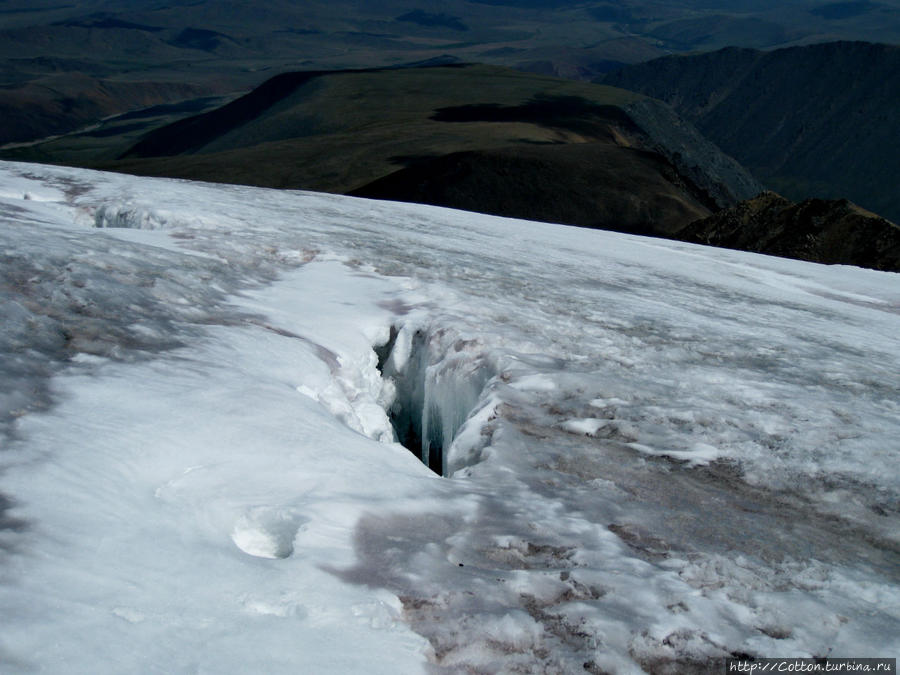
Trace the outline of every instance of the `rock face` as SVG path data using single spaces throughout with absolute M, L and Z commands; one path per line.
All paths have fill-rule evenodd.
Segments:
M 756 197 L 693 223 L 679 232 L 676 238 L 691 242 L 750 251 L 828 264 L 846 264 L 900 273 L 900 228 L 888 221 L 859 207 L 846 199 L 836 200 L 808 199 L 796 204 L 773 192 L 764 192 Z
M 678 114 L 695 124 L 704 135 L 749 170 L 768 187 L 794 200 L 816 197 L 831 199 L 845 197 L 895 222 L 900 221 L 900 117 L 895 113 L 900 107 L 900 46 L 857 42 L 834 42 L 765 52 L 734 48 L 688 56 L 671 56 L 628 67 L 603 77 L 603 83 L 631 90 L 668 102 Z
M 625 105 L 624 110 L 646 136 L 651 147 L 669 160 L 681 174 L 703 189 L 719 208 L 725 208 L 759 193 L 764 188 L 747 170 L 731 157 L 727 155 L 670 107 L 655 99 L 646 98 Z

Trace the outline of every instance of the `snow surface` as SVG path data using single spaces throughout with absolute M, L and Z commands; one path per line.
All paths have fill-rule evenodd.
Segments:
M 845 267 L 829 267 L 666 241 L 338 196 L 199 184 L 0 162 L 0 638 L 0 671 L 70 673 L 383 673 L 452 672 L 619 673 L 703 671 L 731 653 L 765 656 L 896 656 L 900 650 L 900 275 Z M 390 419 L 420 435 L 413 453 L 397 443 Z

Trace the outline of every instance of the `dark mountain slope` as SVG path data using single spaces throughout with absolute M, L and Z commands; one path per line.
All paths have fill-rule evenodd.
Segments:
M 355 196 L 423 203 L 512 217 L 644 234 L 669 235 L 693 220 L 709 213 L 706 195 L 680 176 L 659 154 L 603 143 L 576 144 L 509 148 L 455 153 L 417 163 L 351 192 Z
M 668 57 L 625 68 L 602 78 L 605 83 L 637 91 L 667 102 L 727 153 L 751 170 L 760 180 L 795 200 L 811 196 L 830 198 L 846 197 L 893 220 L 900 220 L 900 52 L 900 47 L 856 42 L 839 42 L 765 52 L 733 48 L 700 55 Z
M 33 67 L 38 60 L 53 60 L 60 73 L 74 78 L 89 75 L 130 82 L 167 82 L 192 85 L 212 94 L 231 96 L 255 87 L 274 73 L 300 69 L 329 70 L 390 66 L 450 55 L 466 62 L 483 62 L 589 81 L 619 64 L 638 63 L 675 51 L 695 51 L 733 45 L 768 48 L 838 39 L 860 39 L 894 43 L 900 41 L 900 0 L 833 2 L 822 0 L 720 0 L 710 1 L 660 0 L 481 2 L 446 0 L 440 3 L 418 3 L 407 0 L 267 0 L 262 11 L 257 4 L 232 0 L 81 0 L 75 1 L 1 0 L 0 5 L 0 79 L 4 85 L 44 86 L 46 72 Z M 73 131 L 100 118 L 74 119 L 67 127 L 53 112 L 69 99 L 80 99 L 81 91 L 37 99 L 30 126 L 0 126 L 0 142 L 38 140 L 62 130 Z M 128 98 L 107 107 L 106 115 L 132 111 Z M 0 86 L 0 104 L 15 108 L 18 99 Z M 160 102 L 181 100 L 177 94 Z
M 809 199 L 795 204 L 773 192 L 768 192 L 694 223 L 679 232 L 676 238 L 691 242 L 757 252 L 823 263 L 856 265 L 875 269 L 900 272 L 900 228 L 846 200 Z

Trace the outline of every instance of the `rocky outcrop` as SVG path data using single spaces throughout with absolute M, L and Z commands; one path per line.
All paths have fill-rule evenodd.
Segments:
M 829 264 L 845 264 L 900 273 L 900 227 L 846 200 L 809 199 L 796 204 L 773 192 L 764 192 L 756 197 L 693 223 L 679 232 L 675 237 L 686 241 Z

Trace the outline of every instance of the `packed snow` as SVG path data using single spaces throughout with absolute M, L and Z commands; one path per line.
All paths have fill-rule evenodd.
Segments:
M 35 165 L 0 163 L 0 671 L 70 673 L 664 673 L 707 672 L 728 655 L 895 657 L 900 650 L 900 275 L 846 267 L 831 267 L 626 235 L 338 196 L 133 177 Z

